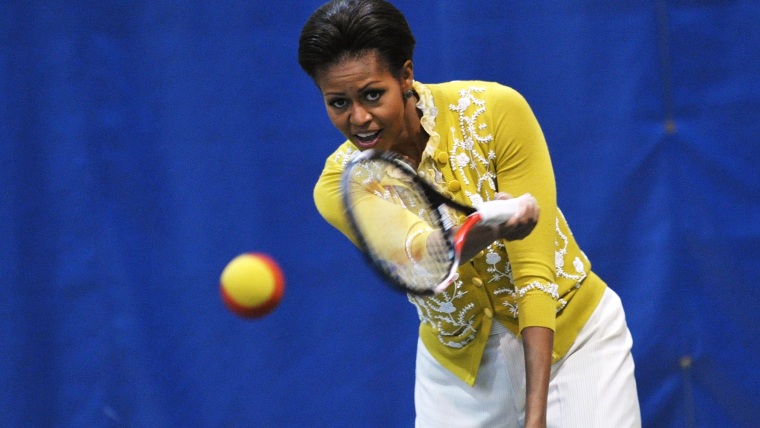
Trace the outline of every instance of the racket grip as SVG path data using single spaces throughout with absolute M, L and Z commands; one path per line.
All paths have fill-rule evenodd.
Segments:
M 481 223 L 486 225 L 503 223 L 507 221 L 517 212 L 519 205 L 518 198 L 512 198 L 514 199 L 500 200 L 491 200 L 478 205 L 477 210 L 481 217 Z

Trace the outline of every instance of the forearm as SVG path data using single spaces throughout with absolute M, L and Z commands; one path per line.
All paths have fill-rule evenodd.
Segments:
M 550 329 L 543 327 L 526 327 L 521 333 L 523 338 L 526 373 L 526 412 L 525 427 L 546 427 L 546 420 L 548 389 L 551 367 L 554 332 Z
M 463 263 L 469 261 L 499 238 L 495 229 L 490 226 L 476 225 L 469 232 L 462 248 L 461 261 Z

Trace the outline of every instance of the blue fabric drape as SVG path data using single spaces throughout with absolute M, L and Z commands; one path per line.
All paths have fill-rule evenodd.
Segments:
M 319 92 L 296 65 L 299 29 L 320 1 L 128 2 L 112 1 L 0 2 L 0 234 L 0 410 L 1 426 L 48 427 L 111 426 L 412 427 L 416 313 L 403 297 L 378 281 L 351 245 L 318 217 L 310 195 L 325 158 L 342 140 L 325 115 Z M 596 271 L 622 296 L 633 338 L 643 419 L 646 427 L 755 426 L 760 412 L 753 399 L 760 391 L 758 319 L 760 230 L 760 4 L 752 1 L 616 1 L 522 2 L 459 1 L 399 2 L 418 40 L 414 73 L 423 83 L 461 79 L 495 80 L 513 87 L 527 97 L 543 127 L 553 157 L 560 205 Z M 288 282 L 283 303 L 271 316 L 252 322 L 237 319 L 223 307 L 218 290 L 218 277 L 227 261 L 245 251 L 267 252 L 281 264 Z

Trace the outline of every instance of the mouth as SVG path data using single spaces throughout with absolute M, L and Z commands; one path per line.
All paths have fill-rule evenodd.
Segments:
M 355 144 L 361 149 L 368 149 L 374 147 L 378 143 L 382 130 L 379 130 L 374 132 L 365 132 L 354 134 Z

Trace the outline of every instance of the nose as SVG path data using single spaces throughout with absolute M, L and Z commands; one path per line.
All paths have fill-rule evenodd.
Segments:
M 368 110 L 359 103 L 354 103 L 351 111 L 350 118 L 351 124 L 357 126 L 362 126 L 366 124 L 371 121 L 372 117 Z

